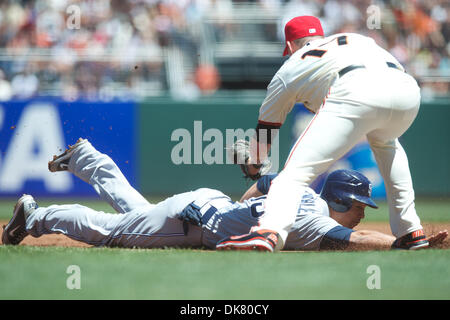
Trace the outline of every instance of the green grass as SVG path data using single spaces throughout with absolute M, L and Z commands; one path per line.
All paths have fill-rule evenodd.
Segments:
M 252 252 L 222 252 L 172 249 L 160 250 L 93 248 L 73 248 L 16 246 L 0 246 L 0 299 L 150 299 L 187 300 L 191 299 L 222 300 L 268 299 L 283 300 L 316 299 L 450 299 L 450 279 L 449 274 L 450 250 L 425 250 L 414 252 L 395 251 L 365 252 L 287 252 L 268 254 Z M 424 200 L 416 202 L 423 222 L 449 222 L 450 200 Z M 71 275 L 66 272 L 69 265 L 77 265 L 80 269 L 81 289 L 68 290 L 66 282 Z M 371 274 L 367 274 L 367 268 L 372 265 L 379 266 L 381 289 L 368 289 L 366 284 Z M 387 206 L 381 202 L 379 210 L 368 210 L 366 217 L 370 221 L 388 221 Z M 108 205 L 97 201 L 68 201 L 61 199 L 54 203 L 80 203 L 98 210 L 111 211 Z M 14 202 L 2 200 L 0 204 L 0 219 L 9 219 Z M 51 202 L 38 200 L 41 206 L 48 206 Z
M 144 250 L 97 248 L 60 248 L 20 247 L 0 246 L 0 280 L 1 286 L 0 299 L 165 299 L 169 300 L 188 299 L 224 300 L 245 299 L 257 300 L 276 299 L 290 300 L 309 299 L 450 299 L 450 279 L 448 275 L 448 264 L 450 257 L 450 250 L 426 250 L 415 252 L 388 251 L 384 252 L 329 252 L 315 253 L 289 252 L 274 254 L 250 252 L 206 252 L 176 249 L 158 250 Z M 69 290 L 65 284 L 70 275 L 65 272 L 70 265 L 77 265 L 80 269 L 81 289 Z M 369 265 L 377 265 L 380 269 L 380 289 L 368 289 L 366 283 L 371 274 L 366 273 Z

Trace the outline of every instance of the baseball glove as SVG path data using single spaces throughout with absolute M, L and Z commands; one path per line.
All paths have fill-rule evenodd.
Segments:
M 191 203 L 183 209 L 183 211 L 179 214 L 178 219 L 182 220 L 182 221 L 198 226 L 202 226 L 202 216 L 200 212 L 200 208 L 193 203 Z
M 185 236 L 188 234 L 189 230 L 189 225 L 202 226 L 202 216 L 200 212 L 200 208 L 193 203 L 191 203 L 183 209 L 183 211 L 179 214 L 178 219 L 182 221 L 183 223 L 183 231 Z
M 271 167 L 271 163 L 267 158 L 263 163 L 259 164 L 249 164 L 250 152 L 250 143 L 245 140 L 237 140 L 232 146 L 228 148 L 229 156 L 233 159 L 233 163 L 239 165 L 246 179 L 257 180 L 262 176 L 268 173 Z M 256 169 L 259 169 L 258 173 L 252 175 L 249 170 L 251 166 Z

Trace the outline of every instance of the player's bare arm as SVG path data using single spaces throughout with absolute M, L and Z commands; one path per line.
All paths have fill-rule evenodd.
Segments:
M 346 250 L 352 251 L 357 250 L 389 250 L 395 240 L 395 237 L 376 231 L 370 230 L 357 230 L 350 235 L 349 244 Z
M 257 183 L 254 183 L 244 194 L 241 198 L 240 201 L 241 202 L 245 200 L 247 200 L 251 198 L 255 198 L 263 195 L 263 193 L 261 193 L 257 187 Z
M 276 174 L 266 174 L 259 178 L 257 182 L 252 185 L 244 194 L 241 198 L 241 202 L 245 200 L 247 200 L 251 198 L 256 198 L 267 194 L 269 190 L 272 180 L 278 175 Z
M 249 163 L 254 164 L 259 164 L 263 162 L 267 158 L 271 147 L 271 143 L 269 143 L 266 141 L 258 141 L 256 137 L 251 138 L 250 146 L 251 154 L 249 159 Z
M 267 124 L 260 121 L 257 126 L 255 135 L 251 138 L 250 143 L 250 156 L 247 163 L 248 165 L 248 171 L 250 175 L 257 175 L 260 170 L 260 165 L 268 161 L 269 154 L 271 149 L 273 139 L 276 137 L 281 126 L 280 123 L 271 124 Z
M 369 230 L 357 230 L 350 235 L 349 243 L 346 250 L 350 251 L 361 250 L 388 250 L 392 248 L 392 245 L 396 239 L 394 236 L 388 235 L 377 231 Z M 435 247 L 442 243 L 446 239 L 448 235 L 448 230 L 440 231 L 435 235 L 432 235 L 427 239 L 429 243 L 429 247 Z

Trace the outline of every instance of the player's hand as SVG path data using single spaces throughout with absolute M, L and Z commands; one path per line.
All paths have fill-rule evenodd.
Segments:
M 438 234 L 429 236 L 427 240 L 428 240 L 429 244 L 429 247 L 433 247 L 438 245 L 442 243 L 447 237 L 448 235 L 448 231 L 446 230 L 442 231 L 441 230 Z
M 252 161 L 251 158 L 249 158 L 246 163 L 247 169 L 248 174 L 252 176 L 257 176 L 261 168 L 261 165 L 252 165 Z
M 257 180 L 263 175 L 267 174 L 270 169 L 271 165 L 270 161 L 267 159 L 259 164 L 253 164 L 250 155 L 250 145 L 248 141 L 244 140 L 237 140 L 231 147 L 227 148 L 229 151 L 229 155 L 233 161 L 234 164 L 238 164 L 244 174 L 244 178 L 248 178 L 252 180 Z

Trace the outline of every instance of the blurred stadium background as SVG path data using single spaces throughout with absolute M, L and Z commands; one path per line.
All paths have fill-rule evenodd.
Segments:
M 204 135 L 208 129 L 217 128 L 221 133 L 230 128 L 255 128 L 259 104 L 263 101 L 267 85 L 284 60 L 282 53 L 284 46 L 283 27 L 289 19 L 298 15 L 316 15 L 322 20 L 326 35 L 342 32 L 355 32 L 370 36 L 394 55 L 417 80 L 422 88 L 422 109 L 414 125 L 401 139 L 408 153 L 417 195 L 450 198 L 449 142 L 450 96 L 450 4 L 448 0 L 383 1 L 353 0 L 271 0 L 249 1 L 215 0 L 101 0 L 83 1 L 54 0 L 0 1 L 0 197 L 15 197 L 24 192 L 42 196 L 95 196 L 92 190 L 66 173 L 50 175 L 47 171 L 47 161 L 81 136 L 89 139 L 99 150 L 110 154 L 133 185 L 147 195 L 165 195 L 203 186 L 218 188 L 232 195 L 239 195 L 248 186 L 240 179 L 239 168 L 193 159 L 191 163 L 175 164 L 171 155 L 179 140 L 172 134 L 181 127 L 192 134 L 192 147 L 197 141 L 205 148 L 214 141 Z M 362 170 L 375 182 L 375 197 L 384 197 L 383 184 L 367 145 L 363 141 L 336 165 Z M 303 129 L 310 115 L 298 104 L 280 133 L 280 162 L 284 162 L 292 142 Z M 201 121 L 200 137 L 196 137 L 195 121 Z M 319 179 L 314 187 L 321 187 Z

